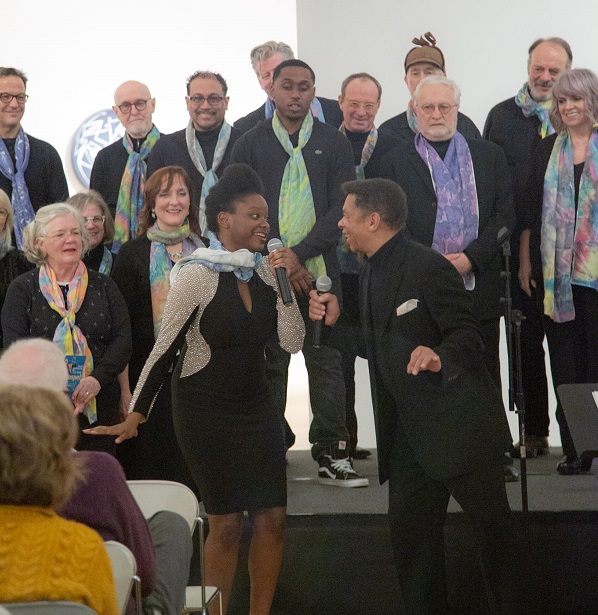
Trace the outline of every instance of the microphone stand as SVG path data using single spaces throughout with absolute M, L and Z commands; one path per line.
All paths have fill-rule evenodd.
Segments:
M 509 238 L 510 232 L 504 227 L 498 232 L 498 242 L 502 247 L 504 262 L 504 269 L 501 273 L 501 277 L 505 280 L 505 297 L 501 298 L 501 302 L 505 304 L 505 314 L 507 349 L 509 370 L 509 410 L 518 413 L 518 418 L 520 450 L 520 470 L 522 509 L 524 527 L 527 526 L 528 503 L 526 451 L 525 440 L 525 402 L 522 381 L 521 334 L 521 323 L 525 318 L 520 310 L 512 309 L 510 260 L 511 252 Z

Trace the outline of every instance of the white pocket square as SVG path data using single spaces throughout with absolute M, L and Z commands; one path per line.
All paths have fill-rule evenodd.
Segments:
M 418 306 L 419 300 L 415 299 L 411 299 L 399 306 L 396 310 L 396 316 L 400 316 L 404 315 L 413 310 Z

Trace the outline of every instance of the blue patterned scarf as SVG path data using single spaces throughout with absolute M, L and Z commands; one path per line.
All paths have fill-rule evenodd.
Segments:
M 173 284 L 181 268 L 190 263 L 202 265 L 216 272 L 234 272 L 235 276 L 241 281 L 247 283 L 252 277 L 255 270 L 261 265 L 263 257 L 261 253 L 253 253 L 246 249 L 241 249 L 234 252 L 228 252 L 214 233 L 210 231 L 207 232 L 210 243 L 210 248 L 199 248 L 190 255 L 182 259 L 174 266 L 170 275 L 170 283 Z
M 3 139 L 0 139 L 0 171 L 12 184 L 12 196 L 11 201 L 14 213 L 14 230 L 18 249 L 22 249 L 22 237 L 24 228 L 36 217 L 30 199 L 24 175 L 29 163 L 30 149 L 28 137 L 21 127 L 15 142 L 15 154 L 16 164 L 14 165 Z

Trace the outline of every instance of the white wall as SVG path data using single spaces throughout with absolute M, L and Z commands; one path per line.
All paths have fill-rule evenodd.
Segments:
M 221 3 L 183 0 L 146 0 L 142 2 L 107 0 L 52 0 L 20 0 L 16 2 L 3 2 L 0 20 L 1 65 L 22 68 L 29 77 L 28 92 L 30 96 L 23 121 L 26 132 L 53 144 L 62 156 L 72 192 L 82 188 L 70 168 L 68 148 L 70 140 L 81 123 L 94 112 L 112 106 L 114 89 L 125 80 L 135 79 L 146 83 L 158 101 L 154 121 L 161 131 L 167 133 L 184 128 L 189 120 L 184 99 L 186 78 L 196 70 L 205 69 L 220 72 L 228 82 L 230 99 L 228 117 L 230 121 L 242 116 L 263 103 L 264 97 L 250 64 L 249 53 L 252 47 L 269 39 L 283 40 L 296 47 L 296 0 L 261 0 L 251 3 L 244 0 L 227 0 Z

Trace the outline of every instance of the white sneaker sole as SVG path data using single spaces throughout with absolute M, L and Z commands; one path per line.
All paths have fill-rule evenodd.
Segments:
M 328 478 L 318 477 L 318 482 L 323 485 L 334 486 L 344 488 L 354 488 L 369 487 L 369 479 L 364 477 L 353 479 L 343 480 L 332 478 Z

